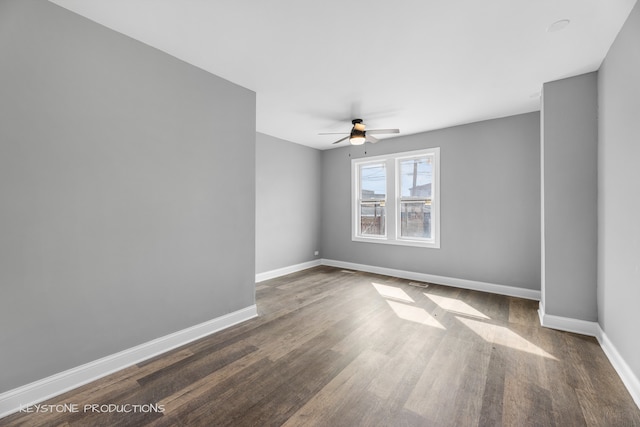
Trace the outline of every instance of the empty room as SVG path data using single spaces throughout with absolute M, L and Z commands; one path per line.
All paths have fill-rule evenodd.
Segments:
M 174 0 L 0 0 L 0 426 L 640 426 L 640 179 L 640 7 L 635 0 L 514 0 L 285 2 Z

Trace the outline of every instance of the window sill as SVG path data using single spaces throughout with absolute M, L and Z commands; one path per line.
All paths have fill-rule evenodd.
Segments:
M 381 244 L 401 246 L 417 247 L 426 248 L 439 249 L 440 247 L 439 242 L 427 241 L 422 241 L 399 239 L 394 240 L 383 237 L 370 237 L 352 236 L 352 241 L 356 242 Z

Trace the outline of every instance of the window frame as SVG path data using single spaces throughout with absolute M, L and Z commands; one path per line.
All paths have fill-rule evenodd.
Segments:
M 440 147 L 431 148 L 356 159 L 351 159 L 351 233 L 352 241 L 429 248 L 440 248 Z M 402 199 L 401 195 L 400 162 L 404 160 L 428 157 L 433 159 L 432 165 L 431 200 L 431 231 L 432 237 L 428 239 L 416 237 L 401 237 L 401 207 Z M 364 235 L 360 233 L 361 215 L 360 205 L 361 165 L 384 163 L 386 175 L 385 223 L 385 234 L 380 236 L 372 235 Z

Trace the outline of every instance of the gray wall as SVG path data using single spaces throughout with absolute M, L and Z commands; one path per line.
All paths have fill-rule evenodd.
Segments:
M 638 331 L 640 320 L 640 225 L 639 219 L 640 205 L 640 168 L 638 163 L 640 158 L 640 22 L 640 4 L 636 4 L 627 21 L 610 50 L 599 72 L 598 79 L 599 99 L 599 148 L 598 165 L 599 169 L 598 184 L 599 195 L 598 206 L 598 319 L 602 328 L 634 373 L 636 378 L 640 379 L 640 343 Z
M 542 118 L 544 125 L 542 133 L 542 171 L 544 208 L 542 217 L 544 238 L 542 282 L 544 310 L 548 314 L 589 321 L 597 321 L 596 279 L 597 244 L 597 73 L 589 73 L 566 79 L 545 83 L 543 87 Z
M 526 114 L 385 140 L 375 145 L 353 146 L 323 152 L 323 205 L 322 210 L 324 258 L 384 267 L 531 289 L 540 289 L 540 156 L 539 147 L 540 131 L 539 112 Z M 350 161 L 352 157 L 363 157 L 365 148 L 369 156 L 420 149 L 441 146 L 441 249 L 409 247 L 356 242 L 351 242 L 351 192 Z
M 254 304 L 255 228 L 255 94 L 44 1 L 4 0 L 0 3 L 0 272 L 0 393 L 30 382 Z
M 320 251 L 321 167 L 321 151 L 267 135 L 258 133 L 256 139 L 256 273 L 261 273 L 317 259 L 322 255 L 314 256 L 316 250 Z

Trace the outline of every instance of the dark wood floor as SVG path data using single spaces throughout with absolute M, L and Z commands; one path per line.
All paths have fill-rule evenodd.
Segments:
M 429 284 L 424 290 L 404 280 L 325 267 L 319 267 L 257 284 L 259 317 L 112 375 L 58 397 L 46 403 L 89 404 L 164 404 L 164 413 L 61 413 L 15 414 L 0 420 L 0 425 L 151 426 L 485 426 L 640 426 L 640 412 L 594 338 L 540 328 L 537 316 L 537 302 Z

